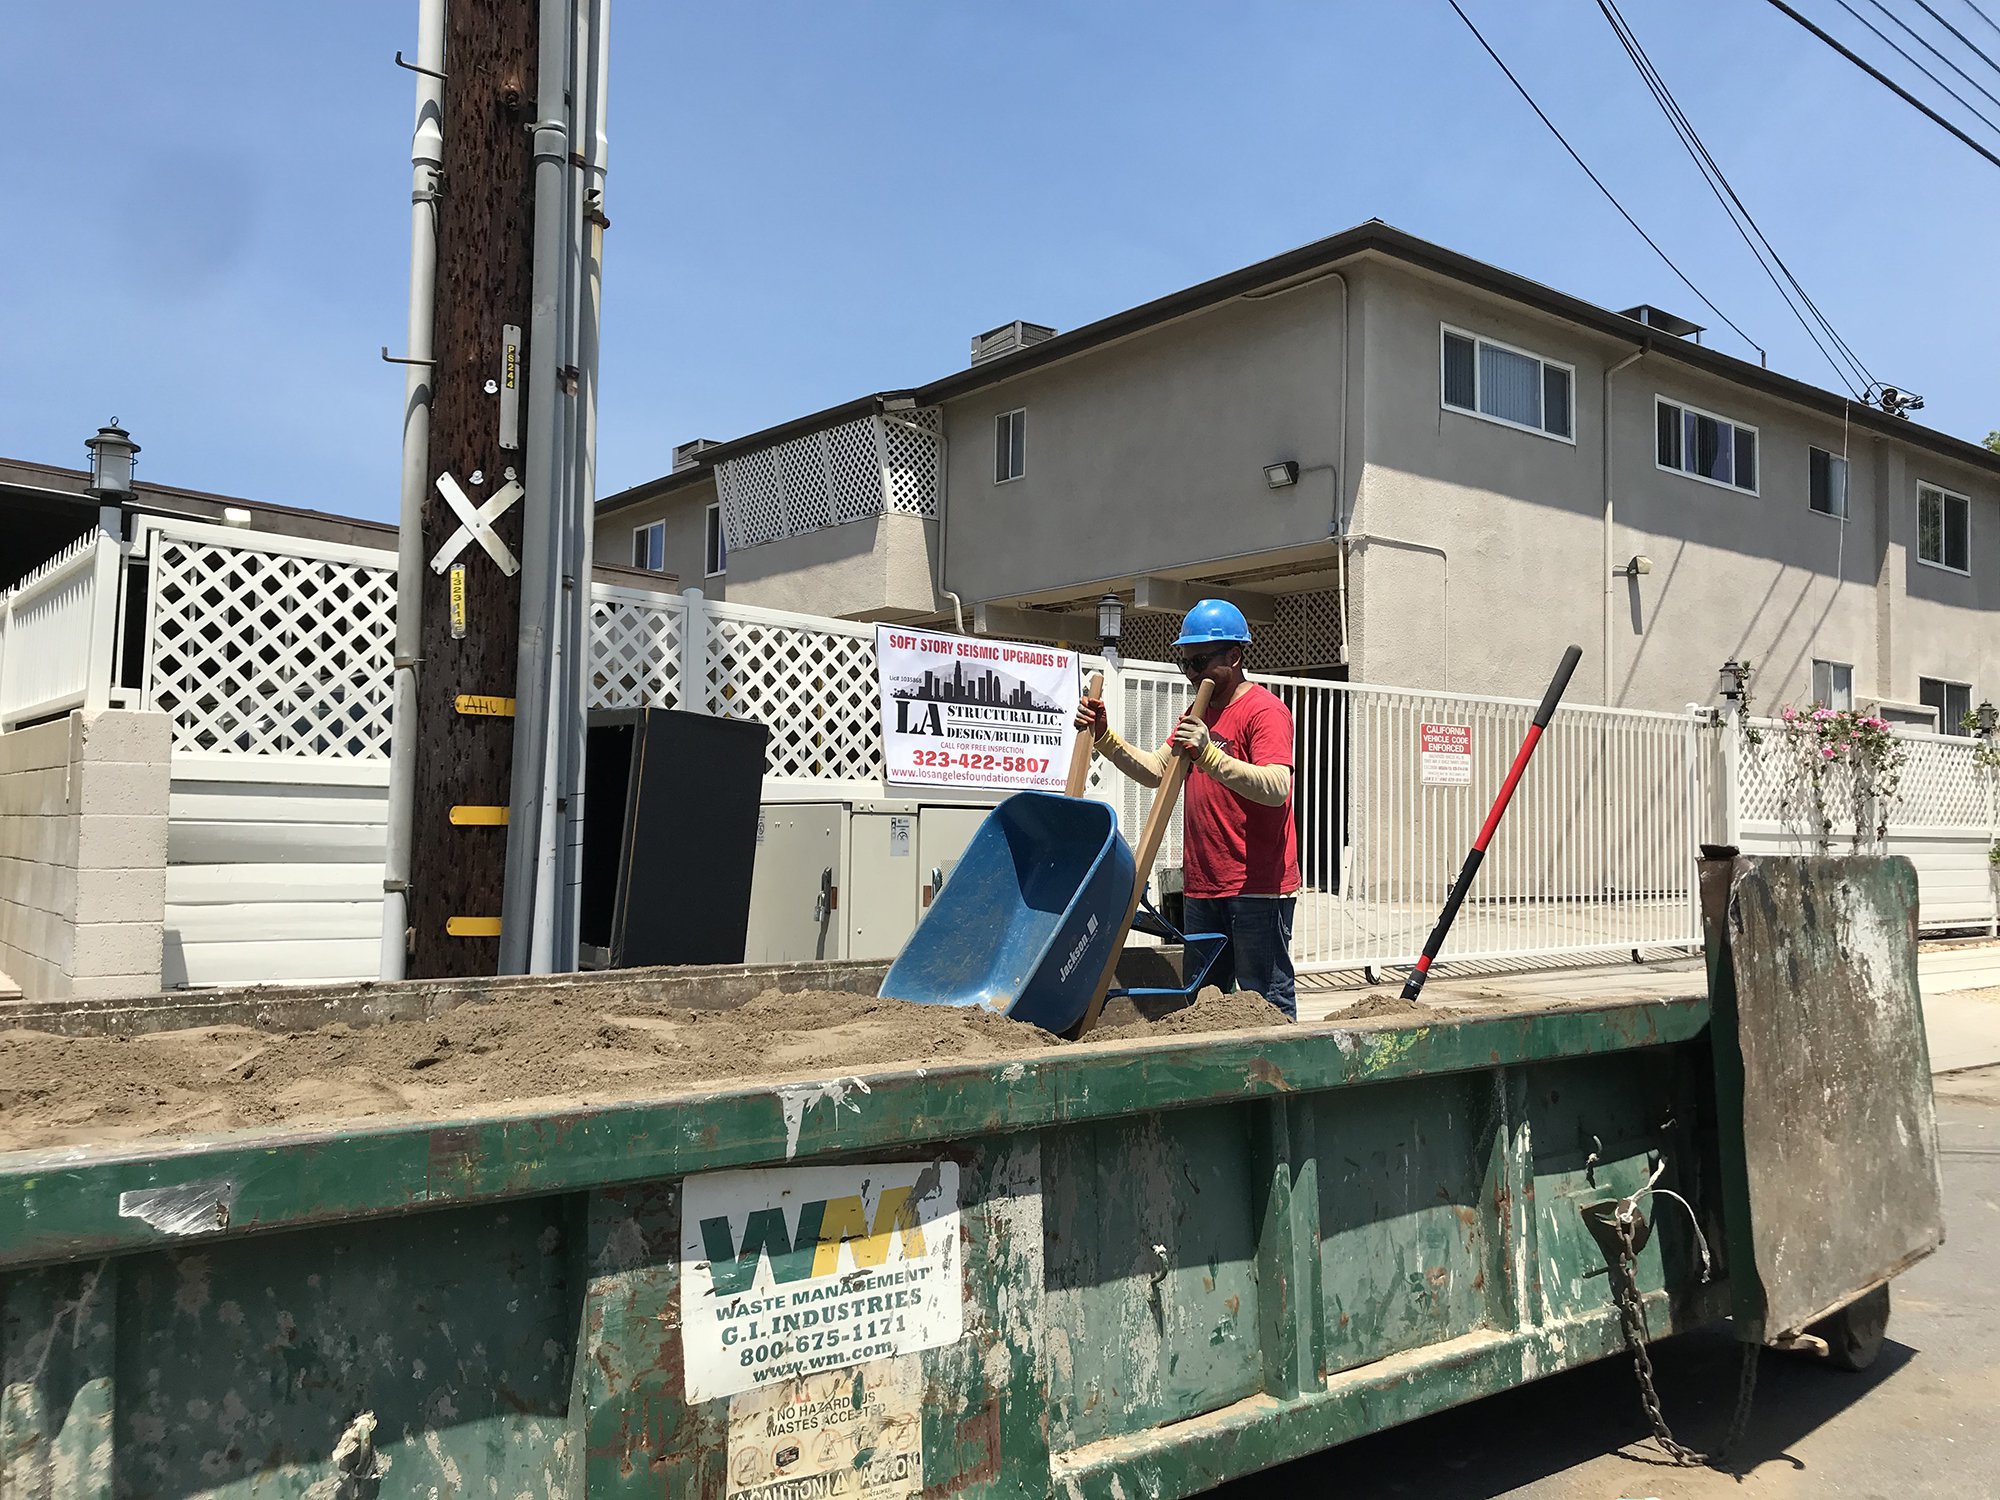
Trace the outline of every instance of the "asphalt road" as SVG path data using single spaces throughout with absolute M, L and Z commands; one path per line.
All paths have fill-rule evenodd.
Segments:
M 1631 1364 L 1622 1355 L 1215 1490 L 1228 1500 L 1275 1500 L 1278 1496 L 1423 1497 L 1427 1500 L 1703 1500 L 1811 1497 L 1815 1500 L 1903 1500 L 2000 1495 L 2000 1067 L 1937 1080 L 1948 1240 L 1942 1251 L 1895 1281 L 1888 1342 L 1869 1371 L 1846 1375 L 1802 1357 L 1764 1355 L 1752 1420 L 1736 1462 L 1743 1476 L 1672 1468 L 1651 1440 L 1638 1400 Z M 1726 1332 L 1703 1331 L 1658 1345 L 1653 1355 L 1664 1410 L 1678 1437 L 1695 1447 L 1719 1441 L 1734 1404 L 1738 1354 Z

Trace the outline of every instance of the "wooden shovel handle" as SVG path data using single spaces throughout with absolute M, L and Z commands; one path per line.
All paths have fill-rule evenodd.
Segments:
M 1074 744 L 1067 777 L 1066 794 L 1071 797 L 1082 797 L 1087 786 L 1090 764 L 1094 752 L 1096 736 L 1093 730 L 1079 730 Z M 1102 698 L 1104 674 L 1097 671 L 1091 675 L 1086 696 L 1093 699 Z
M 1173 816 L 1183 784 L 1192 766 L 1189 756 L 1170 752 L 1156 796 L 1148 813 L 1135 854 L 1134 887 L 1122 922 L 1113 936 L 1111 948 L 1092 999 L 1074 1034 L 1080 1038 L 1094 1027 L 1105 1002 L 1127 936 L 1130 931 L 1155 860 Z M 1212 698 L 1213 684 L 1203 681 L 1189 712 L 1197 717 L 1204 715 Z

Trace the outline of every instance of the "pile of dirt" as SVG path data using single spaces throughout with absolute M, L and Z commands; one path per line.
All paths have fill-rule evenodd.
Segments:
M 527 1110 L 552 1111 L 679 1093 L 699 1085 L 823 1076 L 892 1066 L 993 1061 L 1065 1046 L 1042 1029 L 981 1010 L 928 1006 L 839 992 L 766 993 L 736 1009 L 697 1011 L 651 999 L 643 982 L 468 1003 L 431 1020 L 395 1020 L 357 1029 L 344 1024 L 286 1034 L 222 1026 L 123 1037 L 64 1037 L 25 1031 L 0 1032 L 0 1151 L 284 1125 L 291 1127 Z M 1091 1034 L 1091 1043 L 1272 1025 L 1284 1018 L 1260 998 L 1208 990 L 1193 1005 L 1155 1022 L 1119 1013 Z
M 1089 1041 L 1111 1040 L 1129 1041 L 1293 1024 L 1281 1011 L 1258 994 L 1242 991 L 1227 994 L 1212 986 L 1203 988 L 1192 1003 L 1149 1019 L 1131 999 L 1107 1001 Z
M 1422 1002 L 1402 999 L 1398 990 L 1384 989 L 1370 993 L 1360 999 L 1332 1011 L 1327 1018 L 1329 1023 L 1394 1016 L 1423 1015 L 1428 1009 Z

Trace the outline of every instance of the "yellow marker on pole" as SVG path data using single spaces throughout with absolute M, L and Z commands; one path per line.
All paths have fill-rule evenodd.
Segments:
M 482 937 L 498 937 L 501 932 L 501 919 L 496 917 L 454 916 L 447 919 L 446 930 L 448 935 L 461 938 Z
M 509 808 L 505 806 L 463 805 L 453 805 L 449 812 L 449 821 L 456 826 L 506 826 L 509 821 Z
M 462 715 L 506 717 L 514 717 L 516 710 L 516 699 L 509 697 L 460 694 L 455 701 L 456 711 Z

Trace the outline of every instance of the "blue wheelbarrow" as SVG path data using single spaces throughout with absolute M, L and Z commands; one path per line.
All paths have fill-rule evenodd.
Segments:
M 1091 1023 L 1135 907 L 1135 856 L 1119 832 L 1114 811 L 1104 804 L 1046 792 L 1021 792 L 1000 803 L 981 824 L 951 877 L 883 980 L 880 995 L 929 1005 L 980 1006 L 1064 1035 Z M 1177 989 L 1111 990 L 1136 998 L 1193 997 L 1225 942 L 1217 933 L 1184 937 L 1183 986 Z M 1178 937 L 1154 912 L 1145 929 Z

